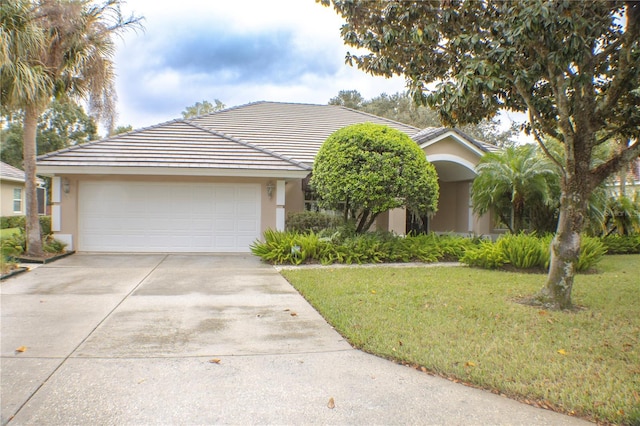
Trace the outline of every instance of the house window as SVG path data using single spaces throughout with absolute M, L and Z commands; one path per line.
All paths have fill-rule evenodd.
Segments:
M 22 189 L 18 188 L 14 188 L 13 193 L 13 209 L 14 213 L 21 213 L 22 211 Z

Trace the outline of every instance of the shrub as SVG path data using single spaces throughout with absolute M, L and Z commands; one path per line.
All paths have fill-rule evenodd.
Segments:
M 586 236 L 583 236 L 581 240 L 581 249 L 579 259 L 574 269 L 578 272 L 585 271 L 590 269 L 598 263 L 606 253 L 606 248 L 599 238 Z
M 460 236 L 461 235 L 450 235 L 441 235 L 435 240 L 441 252 L 439 260 L 450 261 L 457 261 L 462 258 L 468 249 L 478 246 L 482 240 Z
M 51 216 L 41 216 L 40 215 L 39 220 L 41 231 L 41 235 L 44 237 L 51 235 L 52 231 L 51 230 Z
M 498 268 L 508 263 L 519 269 L 525 269 L 539 267 L 549 268 L 550 254 L 549 248 L 552 236 L 538 237 L 531 235 L 518 234 L 502 236 L 496 243 L 484 242 L 478 247 L 468 249 L 460 261 L 469 265 L 489 269 Z M 582 272 L 590 269 L 598 263 L 606 252 L 605 246 L 598 238 L 583 236 L 581 242 L 581 253 L 575 268 L 576 272 Z
M 14 257 L 19 256 L 23 254 L 26 248 L 26 240 L 24 232 L 20 232 L 11 236 L 7 238 L 3 238 L 0 244 L 0 251 L 3 257 Z
M 542 239 L 530 234 L 521 233 L 516 235 L 512 234 L 507 234 L 500 237 L 496 243 L 502 251 L 508 263 L 519 269 L 544 268 L 548 260 L 549 256 L 548 244 L 544 246 L 544 239 Z
M 468 249 L 460 260 L 461 262 L 471 266 L 487 269 L 495 269 L 504 265 L 508 260 L 500 246 L 490 241 L 483 241 L 479 246 Z
M 311 231 L 317 233 L 326 229 L 334 229 L 342 224 L 342 219 L 339 217 L 323 213 L 306 211 L 304 212 L 298 212 L 289 214 L 287 218 L 287 231 L 293 231 L 302 233 Z
M 614 235 L 605 236 L 601 240 L 607 250 L 607 254 L 640 254 L 640 235 L 623 235 L 614 234 Z
M 25 229 L 25 216 L 4 216 L 0 218 L 0 229 L 14 228 L 18 228 Z
M 67 245 L 67 244 L 53 238 L 47 238 L 44 245 L 43 244 L 43 249 L 45 252 L 52 253 L 62 253 L 64 252 Z
M 26 216 L 2 216 L 0 219 L 0 229 L 15 228 L 25 229 Z M 51 216 L 39 216 L 39 220 L 41 229 L 42 236 L 46 236 L 51 234 Z

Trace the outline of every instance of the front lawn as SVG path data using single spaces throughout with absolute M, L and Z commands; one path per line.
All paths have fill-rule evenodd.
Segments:
M 518 299 L 536 293 L 544 283 L 545 275 L 481 270 L 467 267 L 367 268 L 332 268 L 285 270 L 281 273 L 354 346 L 368 352 L 411 365 L 426 371 L 503 394 L 522 401 L 605 423 L 640 424 L 640 275 L 640 255 L 605 256 L 598 268 L 598 273 L 577 276 L 572 299 L 581 309 L 571 312 L 548 311 L 517 303 Z

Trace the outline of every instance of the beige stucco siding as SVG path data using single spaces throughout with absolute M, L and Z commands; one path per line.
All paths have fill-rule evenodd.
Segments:
M 23 215 L 25 210 L 24 187 L 23 183 L 7 181 L 2 180 L 4 181 L 0 181 L 0 216 L 10 216 Z M 13 208 L 14 194 L 14 189 L 21 189 L 22 202 L 21 203 L 21 211 L 15 212 Z
M 304 211 L 304 192 L 302 189 L 302 179 L 293 179 L 286 181 L 286 197 L 285 212 L 286 218 L 290 214 Z
M 452 138 L 448 137 L 433 144 L 425 146 L 423 149 L 427 157 L 437 155 L 447 155 L 460 158 L 474 165 L 475 166 L 479 162 L 480 156 L 477 152 L 463 145 Z

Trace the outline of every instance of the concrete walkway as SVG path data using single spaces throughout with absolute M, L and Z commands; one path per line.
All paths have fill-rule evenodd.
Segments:
M 577 425 L 585 422 L 441 379 L 352 349 L 308 303 L 271 267 L 248 255 L 98 255 L 76 254 L 4 281 L 1 285 L 1 424 L 326 424 L 524 424 Z

